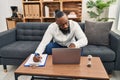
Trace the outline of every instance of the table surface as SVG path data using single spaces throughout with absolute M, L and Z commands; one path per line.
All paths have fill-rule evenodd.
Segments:
M 14 73 L 16 74 L 27 75 L 31 75 L 44 76 L 57 77 L 61 77 L 76 78 L 81 78 L 90 79 L 88 78 L 93 79 L 98 79 L 109 80 L 109 77 L 99 57 L 93 57 L 91 61 L 92 62 L 92 66 L 91 67 L 87 67 L 88 60 L 87 57 L 81 57 L 80 60 L 80 64 L 52 64 L 52 57 L 50 54 L 47 59 L 46 63 L 44 67 L 24 67 L 24 65 L 27 59 L 18 67 Z

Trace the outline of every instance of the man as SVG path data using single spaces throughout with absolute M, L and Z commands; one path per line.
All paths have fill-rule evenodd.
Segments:
M 66 14 L 63 12 L 58 10 L 54 13 L 56 13 L 55 18 L 56 20 L 57 21 L 49 25 L 48 29 L 46 31 L 42 40 L 40 44 L 36 50 L 35 53 L 39 53 L 41 55 L 45 50 L 45 53 L 50 54 L 52 54 L 52 48 L 79 48 L 87 45 L 88 41 L 85 35 L 77 22 L 70 20 L 68 20 L 68 18 Z M 50 41 L 53 39 L 53 42 Z M 77 38 L 77 42 L 76 40 Z M 38 59 L 40 59 L 39 57 Z

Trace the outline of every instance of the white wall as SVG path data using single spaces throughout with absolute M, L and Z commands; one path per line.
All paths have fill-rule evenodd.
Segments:
M 118 26 L 114 28 L 117 29 L 120 31 L 120 0 L 118 0 L 117 4 L 117 8 L 116 21 L 116 26 Z
M 6 22 L 6 18 L 9 17 L 11 17 L 12 13 L 10 6 L 18 6 L 18 11 L 22 13 L 22 0 L 1 0 L 0 3 L 0 32 L 7 30 Z
M 86 22 L 84 21 L 89 19 L 87 12 L 86 4 L 87 0 L 83 0 L 82 7 L 82 22 Z
M 6 24 L 5 17 L 9 16 L 10 12 L 9 14 L 8 3 L 8 1 L 7 0 L 5 1 L 2 0 L 0 3 L 0 31 L 6 30 Z
M 120 26 L 120 25 L 118 25 L 120 13 L 120 0 L 117 0 L 115 5 L 114 3 L 110 8 L 112 9 L 109 9 L 109 18 L 110 16 L 115 17 L 114 23 L 112 29 L 112 30 L 118 34 L 120 34 L 120 28 L 119 30 Z

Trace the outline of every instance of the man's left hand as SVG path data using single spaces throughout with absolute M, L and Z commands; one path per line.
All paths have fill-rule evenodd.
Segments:
M 76 47 L 74 43 L 71 43 L 69 46 L 69 48 L 75 48 Z

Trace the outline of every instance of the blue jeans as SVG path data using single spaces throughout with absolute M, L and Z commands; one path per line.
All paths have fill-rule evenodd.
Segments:
M 45 53 L 47 53 L 49 55 L 53 54 L 52 53 L 52 48 L 67 48 L 67 46 L 62 46 L 56 43 L 51 42 L 46 46 Z
M 46 46 L 45 53 L 47 53 L 49 55 L 53 54 L 52 53 L 52 48 L 67 48 L 67 46 L 62 46 L 56 43 L 51 42 Z M 81 48 L 81 55 L 83 55 L 83 48 Z

